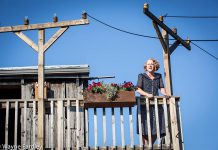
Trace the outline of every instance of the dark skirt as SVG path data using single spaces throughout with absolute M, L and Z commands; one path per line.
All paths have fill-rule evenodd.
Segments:
M 142 134 L 144 136 L 148 136 L 147 119 L 146 109 L 146 105 L 141 105 L 141 118 Z M 166 135 L 165 125 L 164 112 L 163 108 L 162 106 L 158 106 L 159 122 L 160 136 L 162 137 Z M 151 135 L 153 136 L 157 135 L 156 126 L 155 109 L 154 105 L 149 107 L 150 111 L 150 119 L 151 131 Z M 137 118 L 137 132 L 139 135 L 138 119 L 138 115 Z M 137 115 L 138 113 L 138 107 L 137 109 Z

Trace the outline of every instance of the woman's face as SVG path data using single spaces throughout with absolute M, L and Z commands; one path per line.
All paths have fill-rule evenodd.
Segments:
M 147 68 L 146 68 L 148 72 L 154 72 L 155 70 L 155 68 L 153 60 L 148 60 L 146 64 L 147 66 Z

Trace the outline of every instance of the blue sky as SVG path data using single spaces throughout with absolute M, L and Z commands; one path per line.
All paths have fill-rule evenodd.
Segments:
M 105 80 L 105 82 L 115 82 L 120 83 L 124 81 L 131 81 L 136 85 L 137 79 L 137 75 L 143 71 L 143 64 L 148 58 L 153 57 L 159 61 L 161 66 L 159 72 L 163 74 L 163 63 L 161 43 L 158 40 L 145 38 L 131 35 L 116 31 L 90 19 L 90 24 L 86 26 L 71 27 L 46 53 L 45 61 L 46 65 L 68 65 L 89 64 L 91 69 L 90 76 L 115 76 L 115 78 Z M 218 16 L 217 7 L 218 1 L 214 0 L 205 1 L 183 0 L 168 1 L 164 0 L 158 1 L 144 0 L 131 1 L 133 0 L 123 0 L 117 1 L 113 0 L 103 1 L 98 0 L 92 1 L 46 1 L 38 0 L 31 1 L 23 0 L 15 1 L 1 0 L 0 9 L 0 26 L 18 25 L 23 24 L 23 18 L 27 15 L 31 23 L 42 23 L 52 21 L 53 14 L 56 13 L 60 20 L 67 20 L 80 19 L 83 10 L 102 21 L 119 28 L 132 32 L 146 35 L 157 36 L 150 20 L 143 12 L 143 4 L 147 2 L 150 4 L 150 11 L 157 16 L 168 14 L 169 15 L 187 15 L 195 16 L 210 15 Z M 203 52 L 193 45 L 191 45 L 193 50 L 189 51 L 180 45 L 171 56 L 173 87 L 174 95 L 181 97 L 181 108 L 183 125 L 185 148 L 189 150 L 198 149 L 209 149 L 213 150 L 218 149 L 217 140 L 218 108 L 218 81 L 217 77 L 218 71 L 217 67 L 218 61 Z M 37 53 L 12 33 L 0 33 L 0 67 L 25 66 L 30 66 L 37 65 Z M 182 38 L 199 39 L 217 39 L 218 32 L 217 28 L 218 24 L 218 19 L 189 19 L 167 18 L 164 21 L 170 28 L 177 27 L 178 33 Z M 218 57 L 218 42 L 195 42 L 200 46 L 214 55 Z M 37 43 L 37 31 L 23 32 Z M 46 30 L 46 40 L 55 33 L 56 29 Z

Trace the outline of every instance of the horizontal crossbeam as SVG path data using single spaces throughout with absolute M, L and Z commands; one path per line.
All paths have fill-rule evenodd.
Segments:
M 174 38 L 175 38 L 175 40 L 179 41 L 186 49 L 191 50 L 190 44 L 186 43 L 181 37 L 176 34 L 167 26 L 162 22 L 154 15 L 148 10 L 149 9 L 144 7 L 144 14 L 145 14 L 157 24 L 169 34 Z
M 19 31 L 32 30 L 45 29 L 49 28 L 64 27 L 69 26 L 84 25 L 89 24 L 89 20 L 87 19 L 82 19 L 78 20 L 73 20 L 69 21 L 55 22 L 57 23 L 51 22 L 47 23 L 37 24 L 24 25 L 12 26 L 0 27 L 0 33 L 9 32 L 15 32 Z

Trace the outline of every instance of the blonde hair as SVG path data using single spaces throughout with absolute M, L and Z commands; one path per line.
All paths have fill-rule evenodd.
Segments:
M 152 60 L 154 64 L 155 71 L 157 71 L 160 67 L 159 63 L 156 59 L 152 58 L 150 58 L 145 62 L 144 67 L 145 71 L 147 71 L 147 64 L 148 60 Z

